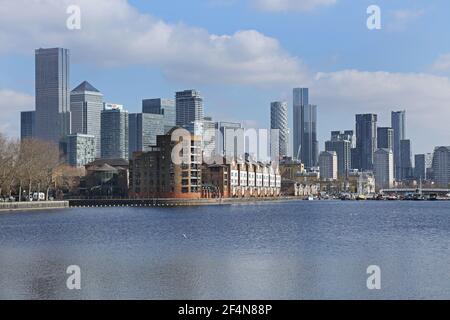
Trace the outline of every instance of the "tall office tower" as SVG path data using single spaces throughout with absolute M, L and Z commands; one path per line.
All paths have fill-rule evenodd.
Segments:
M 432 164 L 433 172 L 433 179 L 437 187 L 445 188 L 449 188 L 450 180 L 450 146 L 442 146 L 440 147 L 436 147 L 434 151 L 433 158 L 433 166 Z
M 294 88 L 293 91 L 293 155 L 294 159 L 301 160 L 301 155 L 302 133 L 302 115 L 303 109 L 309 105 L 309 88 Z
M 368 171 L 373 170 L 373 159 L 374 153 L 377 148 L 377 114 L 357 114 L 356 117 L 356 136 L 357 162 L 356 168 L 362 171 Z
M 218 122 L 217 126 L 217 130 L 218 136 L 216 139 L 216 148 L 218 153 L 224 156 L 235 157 L 241 156 L 245 154 L 245 149 L 244 130 L 241 123 L 227 122 Z
M 71 124 L 69 105 L 70 103 L 69 81 L 70 63 L 69 50 L 60 48 L 54 48 L 50 49 L 37 49 L 35 53 L 35 81 L 36 93 L 35 97 L 36 109 L 36 138 L 42 140 L 59 144 L 61 140 L 71 132 L 70 124 Z
M 352 130 L 348 130 L 343 133 L 339 131 L 331 131 L 331 140 L 325 142 L 325 151 L 335 151 L 337 156 L 338 172 L 339 177 L 346 177 L 351 169 L 351 152 L 354 135 Z
M 387 148 L 382 148 L 376 150 L 374 154 L 374 172 L 376 188 L 377 190 L 389 188 L 393 188 L 394 178 L 394 173 L 393 154 L 392 150 Z
M 383 149 L 389 149 L 393 150 L 393 142 L 394 140 L 393 129 L 389 127 L 379 127 L 377 130 L 377 148 Z
M 186 128 L 191 131 L 193 130 L 193 125 L 194 121 L 203 120 L 204 116 L 203 103 L 203 99 L 198 91 L 194 90 L 184 90 L 186 91 L 176 92 L 176 125 L 182 127 Z
M 416 154 L 415 157 L 414 175 L 415 179 L 420 180 L 430 180 L 431 178 L 431 173 L 433 157 L 433 154 L 429 153 L 425 154 Z
M 104 103 L 104 109 L 101 114 L 101 158 L 106 159 L 120 159 L 129 160 L 129 121 L 128 112 L 124 110 L 122 105 Z
M 77 167 L 81 167 L 95 160 L 96 156 L 96 138 L 92 135 L 88 135 L 77 133 L 75 134 L 67 135 L 67 145 L 68 163 L 72 166 Z
M 70 104 L 72 123 L 72 133 L 78 133 L 86 135 L 93 135 L 95 138 L 96 158 L 101 158 L 101 113 L 103 109 L 103 94 L 89 83 L 85 81 L 71 91 L 70 98 Z
M 129 115 L 129 156 L 131 160 L 134 152 L 141 151 L 145 152 L 150 151 L 152 147 L 156 146 L 157 136 L 165 134 L 165 123 L 163 114 L 143 113 L 134 113 Z
M 401 180 L 407 180 L 412 178 L 413 176 L 412 158 L 411 145 L 411 141 L 406 139 L 400 141 L 400 152 L 401 156 L 400 158 L 401 164 L 400 166 L 401 174 L 400 176 Z
M 217 138 L 216 131 L 218 124 L 217 122 L 213 121 L 211 117 L 206 117 L 202 120 L 194 122 L 194 135 L 200 137 L 201 141 L 201 145 L 202 155 L 204 159 L 208 163 L 212 163 L 216 157 L 217 153 Z
M 394 131 L 393 151 L 394 155 L 394 165 L 395 177 L 398 182 L 402 179 L 401 160 L 401 152 L 400 141 L 406 139 L 406 111 L 393 111 L 391 114 L 391 126 Z
M 303 106 L 301 114 L 302 114 L 301 139 L 301 160 L 307 168 L 315 167 L 318 163 L 318 155 L 317 120 L 317 105 L 309 105 L 307 106 Z
M 159 98 L 155 99 L 146 99 L 142 101 L 142 112 L 152 114 L 160 114 L 164 116 L 165 133 L 167 132 L 176 126 L 176 114 L 175 101 L 172 99 L 162 99 Z
M 23 111 L 25 112 L 21 112 L 21 140 L 28 139 L 33 139 L 35 136 L 35 111 Z
M 288 155 L 288 138 L 289 134 L 288 123 L 288 107 L 287 102 L 271 102 L 271 129 L 275 129 L 279 130 L 278 137 L 278 155 L 281 157 Z
M 334 151 L 324 151 L 320 153 L 319 158 L 320 175 L 321 179 L 328 180 L 336 180 L 338 177 L 338 160 L 337 153 Z

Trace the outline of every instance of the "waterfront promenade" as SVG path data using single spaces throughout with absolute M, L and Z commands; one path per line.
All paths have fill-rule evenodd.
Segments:
M 35 210 L 56 209 L 69 208 L 69 201 L 31 201 L 33 202 L 27 201 L 22 202 L 8 202 L 0 203 L 0 213 L 3 212 L 14 211 L 21 210 L 19 211 L 28 210 Z

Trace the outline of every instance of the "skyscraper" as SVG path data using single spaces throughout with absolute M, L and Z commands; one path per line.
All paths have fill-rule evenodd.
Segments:
M 70 102 L 69 85 L 70 59 L 69 54 L 69 50 L 60 48 L 54 48 L 50 49 L 37 49 L 35 53 L 35 83 L 36 93 L 35 97 L 36 105 L 36 138 L 42 140 L 59 144 L 62 139 L 71 132 L 71 123 L 69 106 Z
M 304 108 L 309 105 L 309 88 L 294 88 L 293 91 L 293 157 L 298 160 L 301 160 L 301 155 L 302 133 L 302 112 Z
M 431 178 L 431 171 L 433 158 L 433 154 L 429 153 L 425 154 L 416 154 L 415 157 L 414 175 L 415 179 L 420 180 L 420 179 L 425 180 L 430 180 Z
M 293 95 L 294 97 L 294 150 L 296 157 L 300 159 L 305 165 L 308 168 L 315 167 L 318 163 L 318 151 L 317 128 L 317 106 L 315 105 L 308 104 L 308 88 L 296 88 Z
M 134 113 L 129 115 L 129 157 L 132 158 L 133 152 L 140 151 L 146 152 L 151 150 L 151 147 L 156 146 L 157 136 L 165 134 L 165 123 L 163 114 L 143 113 Z
M 288 123 L 288 107 L 287 102 L 271 102 L 271 129 L 275 129 L 279 130 L 278 139 L 278 153 L 280 157 L 287 156 L 288 150 L 288 138 L 289 134 Z
M 331 140 L 325 142 L 325 151 L 335 151 L 337 156 L 338 172 L 339 177 L 346 177 L 351 168 L 351 151 L 354 137 L 353 130 L 348 130 L 343 132 L 337 131 L 331 131 Z
M 407 139 L 405 139 L 400 141 L 400 169 L 401 171 L 400 180 L 406 180 L 411 179 L 413 175 L 412 158 L 411 145 L 411 141 Z
M 376 188 L 377 190 L 389 188 L 393 188 L 394 178 L 393 155 L 392 150 L 387 148 L 382 148 L 376 150 L 374 154 L 374 172 Z
M 21 112 L 21 140 L 35 138 L 35 111 L 23 111 L 25 112 Z
M 380 148 L 389 149 L 393 150 L 393 141 L 394 137 L 393 133 L 393 129 L 389 127 L 380 127 L 378 128 L 377 129 L 377 147 Z
M 448 188 L 450 183 L 450 146 L 443 146 L 439 147 L 436 147 L 434 151 L 433 158 L 433 179 L 438 187 L 444 188 Z
M 352 166 L 363 171 L 373 170 L 373 159 L 374 153 L 377 148 L 377 114 L 357 114 L 356 117 L 356 144 L 357 160 L 356 158 L 357 164 Z
M 104 109 L 101 114 L 101 158 L 106 159 L 120 159 L 129 160 L 129 123 L 128 112 L 124 110 L 122 105 L 112 104 L 108 104 L 104 103 Z
M 203 120 L 204 116 L 203 103 L 203 99 L 198 91 L 194 90 L 184 90 L 186 91 L 176 92 L 176 125 L 187 129 L 193 132 L 193 123 L 196 121 Z
M 406 139 L 406 111 L 392 111 L 391 116 L 391 126 L 393 130 L 394 137 L 393 142 L 394 164 L 395 179 L 399 181 L 402 179 L 401 160 L 401 156 L 400 141 Z
M 167 132 L 176 126 L 176 114 L 175 101 L 172 99 L 164 99 L 159 98 L 155 99 L 146 99 L 142 101 L 142 112 L 152 114 L 160 114 L 164 116 L 165 133 Z
M 320 153 L 319 158 L 320 175 L 321 179 L 328 180 L 336 180 L 338 177 L 338 162 L 337 155 L 335 151 L 324 151 Z
M 70 103 L 72 123 L 72 133 L 77 133 L 94 136 L 95 141 L 96 157 L 101 158 L 101 113 L 103 109 L 103 94 L 89 83 L 85 81 L 71 91 L 70 97 L 71 99 Z

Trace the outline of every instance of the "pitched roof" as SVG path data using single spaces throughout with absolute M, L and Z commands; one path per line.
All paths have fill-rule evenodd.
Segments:
M 71 91 L 74 92 L 83 92 L 87 91 L 92 92 L 101 92 L 94 87 L 88 82 L 87 81 L 83 81 L 81 84 Z

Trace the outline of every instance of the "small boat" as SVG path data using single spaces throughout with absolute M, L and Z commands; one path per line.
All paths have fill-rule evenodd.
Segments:
M 359 194 L 361 195 L 357 195 L 356 198 L 356 200 L 362 201 L 360 200 L 366 200 L 367 199 L 365 195 Z

